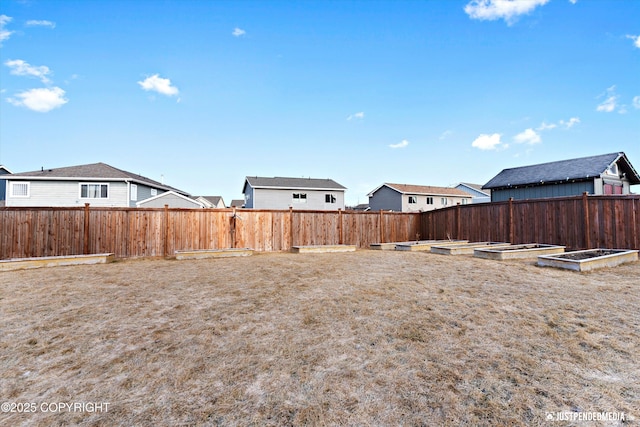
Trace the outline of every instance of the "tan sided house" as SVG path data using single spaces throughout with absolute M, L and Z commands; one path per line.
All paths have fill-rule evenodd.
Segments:
M 375 211 L 381 210 L 403 212 L 416 212 L 427 211 L 451 206 L 471 204 L 473 196 L 459 189 L 447 187 L 384 183 L 368 194 L 370 210 Z

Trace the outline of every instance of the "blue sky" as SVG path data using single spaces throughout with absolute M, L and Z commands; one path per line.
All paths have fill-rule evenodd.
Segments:
M 196 195 L 222 195 L 227 203 L 241 195 L 246 175 L 331 178 L 347 187 L 347 204 L 367 202 L 366 194 L 384 182 L 442 186 L 465 182 L 483 184 L 505 168 L 624 150 L 636 169 L 640 169 L 640 1 L 554 0 L 257 1 L 63 0 L 2 0 L 0 10 L 0 163 L 17 172 L 101 162 L 155 179 Z

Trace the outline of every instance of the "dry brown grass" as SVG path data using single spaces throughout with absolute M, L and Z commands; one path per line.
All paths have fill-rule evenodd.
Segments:
M 134 260 L 105 265 L 67 267 L 0 273 L 0 402 L 110 402 L 108 413 L 0 414 L 0 425 L 243 425 L 567 425 L 545 421 L 546 411 L 619 411 L 640 418 L 640 263 L 586 273 L 540 268 L 529 262 L 502 262 L 410 252 L 362 251 L 344 254 L 262 254 L 248 257 L 193 261 Z

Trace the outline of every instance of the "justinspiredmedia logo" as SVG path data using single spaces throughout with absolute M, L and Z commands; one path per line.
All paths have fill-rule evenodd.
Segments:
M 547 421 L 623 421 L 621 422 L 631 421 L 635 419 L 633 416 L 624 412 L 591 411 L 559 411 L 557 412 L 546 412 L 545 417 Z

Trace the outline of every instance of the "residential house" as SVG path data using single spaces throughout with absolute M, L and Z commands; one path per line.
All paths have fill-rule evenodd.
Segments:
M 199 196 L 193 198 L 203 204 L 205 208 L 225 208 L 224 199 L 220 196 Z
M 402 212 L 416 212 L 427 211 L 450 206 L 472 204 L 472 196 L 464 191 L 455 188 L 445 187 L 415 185 L 384 183 L 368 194 L 370 210 L 376 211 L 383 210 Z
M 519 199 L 544 198 L 580 195 L 586 192 L 594 195 L 617 194 L 630 194 L 630 185 L 640 184 L 640 176 L 623 152 L 606 154 L 507 169 L 502 171 L 482 187 L 491 190 L 491 202 L 506 201 L 510 198 Z
M 310 210 L 344 210 L 345 204 L 345 187 L 330 179 L 300 178 L 277 177 L 271 178 L 254 176 L 254 177 L 247 176 L 243 186 L 243 191 L 245 198 L 244 208 L 265 209 L 289 209 L 287 208 Z
M 472 203 L 484 203 L 491 202 L 491 190 L 482 190 L 482 185 L 478 184 L 464 183 L 460 183 L 454 187 L 463 191 L 471 195 L 472 195 Z
M 166 205 L 172 208 L 187 208 L 196 209 L 206 207 L 200 202 L 190 197 L 183 195 L 172 190 L 170 191 L 166 191 L 136 203 L 136 207 L 145 208 L 162 208 Z
M 6 180 L 1 178 L 4 175 L 11 174 L 11 172 L 9 169 L 2 165 L 0 165 L 0 204 L 1 202 L 3 205 L 6 198 Z
M 244 200 L 242 199 L 232 199 L 230 206 L 232 208 L 243 208 L 244 206 Z
M 164 192 L 171 191 L 184 196 L 190 196 L 185 192 L 137 174 L 125 171 L 103 163 L 94 163 L 82 165 L 50 169 L 6 175 L 7 185 L 6 206 L 83 206 L 86 202 L 94 206 L 117 207 L 135 207 L 137 202 L 156 196 Z

